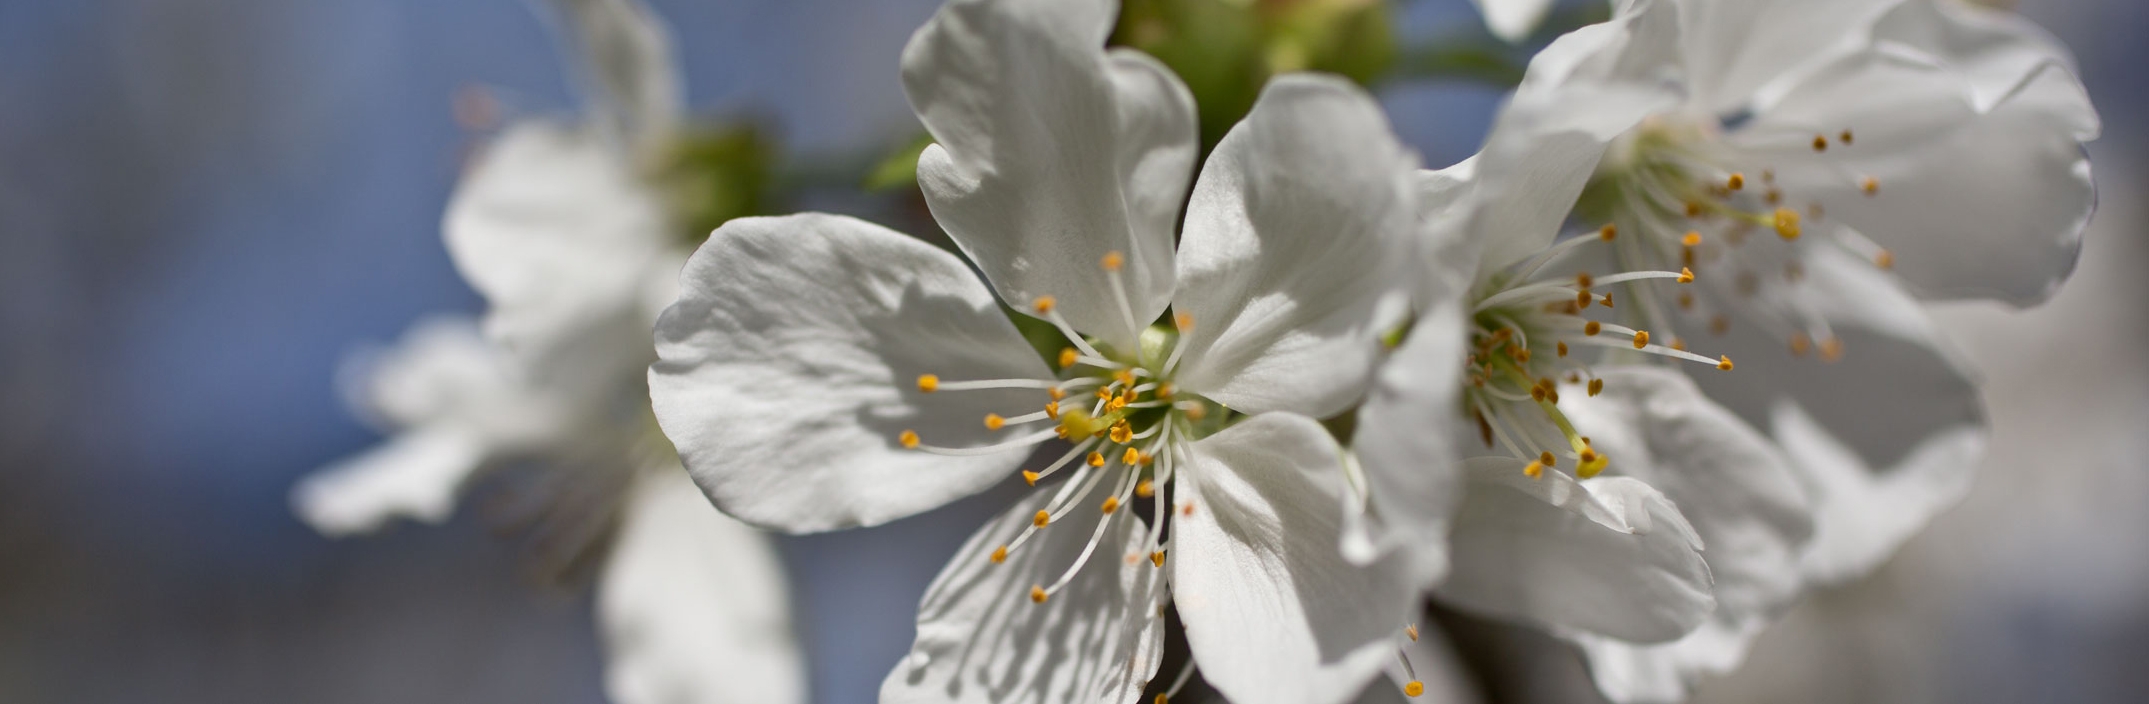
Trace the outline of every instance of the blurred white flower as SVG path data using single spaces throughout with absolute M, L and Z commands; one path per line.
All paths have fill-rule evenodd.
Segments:
M 1779 0 L 1627 0 L 1610 22 L 1571 32 L 1537 56 L 1477 161 L 1481 217 L 1528 237 L 1492 239 L 1487 246 L 1527 252 L 1573 215 L 1592 227 L 1608 223 L 1616 242 L 1572 257 L 1567 269 L 1692 271 L 1692 290 L 1628 281 L 1618 320 L 1683 349 L 1682 331 L 1708 330 L 1707 347 L 1740 361 L 1744 373 L 1696 375 L 1701 391 L 1771 437 L 1788 459 L 1811 505 L 1813 539 L 1799 553 L 1777 554 L 1798 533 L 1786 516 L 1771 518 L 1767 557 L 1741 554 L 1743 585 L 1715 558 L 1720 606 L 1709 626 L 1677 644 L 1646 647 L 1584 637 L 1600 688 L 1620 700 L 1677 700 L 1696 676 L 1736 665 L 1747 639 L 1795 597 L 1800 577 L 1832 581 L 1864 572 L 1966 488 L 1985 426 L 1974 386 L 1918 304 L 1918 297 L 1991 297 L 2022 305 L 2040 300 L 2070 271 L 2094 197 L 2080 142 L 2095 137 L 2098 123 L 2061 47 L 2018 18 L 1946 0 L 1787 2 Z M 1664 486 L 1712 548 L 1723 540 L 1704 506 Z
M 681 111 L 668 36 L 658 19 L 632 0 L 563 0 L 553 4 L 582 52 L 593 108 L 583 122 L 537 119 L 514 124 L 482 151 L 449 205 L 445 236 L 455 263 L 489 303 L 483 339 L 467 321 L 428 321 L 414 328 L 400 347 L 376 358 L 353 376 L 357 404 L 398 433 L 383 447 L 309 477 L 294 490 L 294 505 L 305 520 L 331 536 L 369 531 L 401 516 L 435 523 L 447 517 L 462 486 L 482 468 L 533 463 L 546 471 L 541 489 L 553 493 L 538 519 L 561 562 L 602 554 L 597 584 L 598 618 L 607 653 L 606 691 L 619 704 L 804 701 L 804 686 L 780 564 L 765 536 L 715 511 L 697 492 L 651 420 L 644 371 L 654 357 L 647 335 L 662 304 L 672 298 L 685 248 L 647 175 L 648 164 L 673 136 Z
M 1732 362 L 1653 342 L 1646 333 L 1602 320 L 1617 310 L 1607 288 L 1629 281 L 1667 280 L 1690 285 L 1690 271 L 1641 271 L 1557 277 L 1541 273 L 1560 258 L 1616 246 L 1616 229 L 1552 243 L 1552 227 L 1517 229 L 1532 213 L 1483 191 L 1505 183 L 1476 172 L 1483 163 L 1472 161 L 1422 177 L 1429 224 L 1428 270 L 1418 295 L 1421 314 L 1360 414 L 1353 448 L 1362 463 L 1367 509 L 1361 546 L 1413 545 L 1428 561 L 1453 563 L 1436 596 L 1475 611 L 1534 621 L 1584 641 L 1673 642 L 1704 626 L 1710 615 L 1744 608 L 1752 592 L 1795 579 L 1795 550 L 1810 530 L 1803 493 L 1768 440 L 1705 398 L 1684 375 L 1635 363 L 1650 358 L 1696 362 L 1731 372 Z M 1456 439 L 1444 428 L 1474 429 L 1474 438 Z M 1720 555 L 1704 561 L 1704 540 L 1717 545 Z
M 1528 38 L 1540 25 L 1554 4 L 1554 0 L 1472 0 L 1482 15 L 1487 27 L 1494 35 L 1507 42 L 1516 43 Z
M 1339 446 L 1315 419 L 1340 413 L 1361 396 L 1385 331 L 1403 313 L 1402 269 L 1415 217 L 1409 178 L 1415 165 L 1370 97 L 1339 79 L 1293 75 L 1271 82 L 1246 119 L 1223 138 L 1194 185 L 1176 251 L 1172 234 L 1197 152 L 1194 104 L 1177 77 L 1145 54 L 1101 49 L 1117 8 L 1110 0 L 955 0 L 916 33 L 903 56 L 904 87 L 936 143 L 919 158 L 919 182 L 937 220 L 990 281 L 990 288 L 953 254 L 861 220 L 818 214 L 733 221 L 688 261 L 680 300 L 660 319 L 651 385 L 658 417 L 702 487 L 726 511 L 756 524 L 797 532 L 875 525 L 939 506 L 1004 481 L 1039 445 L 1058 437 L 1074 445 L 1026 480 L 1072 474 L 1053 490 L 1035 492 L 972 537 L 923 597 L 915 649 L 884 681 L 883 702 L 1131 701 L 1157 673 L 1168 590 L 1205 678 L 1234 702 L 1346 702 L 1391 659 L 1420 591 L 1392 561 L 1354 568 L 1337 553 L 1343 502 Z M 1055 327 L 1069 344 L 1048 366 L 998 302 Z M 1136 498 L 1152 499 L 1147 521 L 1136 512 Z

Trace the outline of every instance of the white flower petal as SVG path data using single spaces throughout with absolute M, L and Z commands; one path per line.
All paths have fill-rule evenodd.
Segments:
M 1876 41 L 1911 47 L 1932 56 L 1959 72 L 1971 85 L 1974 106 L 1980 111 L 1987 111 L 2020 88 L 2025 78 L 2052 68 L 2069 74 L 2076 73 L 2075 61 L 2066 46 L 2018 13 L 1948 0 L 1911 0 L 1899 3 L 1876 23 L 1873 34 Z M 2078 125 L 2082 142 L 2095 138 L 2098 127 L 2095 113 L 2077 115 L 2087 121 Z
M 1368 515 L 1347 514 L 1346 533 L 1346 555 L 1355 564 L 1366 565 L 1391 551 L 1400 550 L 1414 582 L 1428 588 L 1448 571 L 1447 538 L 1450 523 L 1464 496 L 1459 466 L 1462 453 L 1449 433 L 1440 431 L 1463 422 L 1458 413 L 1466 335 L 1461 307 L 1452 301 L 1431 311 L 1415 323 L 1402 346 L 1384 362 L 1364 405 L 1359 410 L 1351 445 L 1365 476 L 1364 493 L 1371 511 Z
M 290 494 L 295 512 L 312 527 L 326 535 L 341 536 L 373 531 L 394 518 L 410 518 L 429 523 L 440 523 L 450 515 L 463 482 L 485 461 L 485 448 L 468 434 L 445 428 L 426 428 L 393 437 L 381 446 L 317 471 L 303 479 Z
M 1756 616 L 1733 620 L 1713 618 L 1688 635 L 1666 644 L 1636 644 L 1596 635 L 1575 633 L 1565 635 L 1580 646 L 1590 666 L 1593 681 L 1606 698 L 1619 704 L 1658 703 L 1671 704 L 1686 701 L 1698 677 L 1728 672 L 1739 666 L 1753 641 L 1770 621 Z
M 1270 81 L 1246 118 L 1222 139 L 1204 168 L 1190 201 L 1179 257 L 1179 288 L 1172 303 L 1176 314 L 1191 316 L 1193 328 L 1180 339 L 1185 351 L 1177 378 L 1181 387 L 1245 412 L 1285 410 L 1322 418 L 1341 411 L 1364 393 L 1382 334 L 1400 321 L 1407 305 L 1405 270 L 1416 250 L 1415 157 L 1397 141 L 1377 103 L 1361 90 L 1333 76 L 1287 75 Z
M 683 88 L 668 28 L 656 14 L 639 0 L 552 0 L 582 56 L 570 67 L 584 82 L 596 121 L 613 131 L 612 137 L 646 154 L 662 147 L 665 139 L 673 136 L 684 113 Z
M 613 704 L 800 704 L 805 701 L 805 674 L 795 638 L 782 566 L 768 537 L 716 511 L 679 466 L 672 465 L 641 473 L 630 486 L 620 526 L 596 589 L 596 613 L 606 652 L 606 691 Z
M 1133 51 L 1103 51 L 1117 8 L 1112 0 L 952 0 L 913 36 L 901 59 L 904 89 L 921 120 L 938 142 L 919 158 L 918 181 L 937 221 L 981 269 L 1004 300 L 1025 312 L 1036 297 L 1055 296 L 1062 314 L 1076 328 L 1130 349 L 1137 333 L 1163 312 L 1173 287 L 1173 229 L 1198 150 L 1194 100 L 1174 74 L 1153 59 Z M 1109 251 L 1124 255 L 1125 310 L 1100 263 Z
M 1340 449 L 1319 424 L 1302 416 L 1279 413 L 1258 415 L 1194 444 L 1175 482 L 1193 511 L 1174 517 L 1171 547 L 1172 589 L 1193 655 L 1206 681 L 1232 701 L 1242 704 L 1334 704 L 1350 700 L 1393 656 L 1402 627 L 1416 618 L 1415 600 L 1419 591 L 1396 560 L 1363 567 L 1348 564 L 1337 550 L 1342 529 Z
M 1162 601 L 1163 571 L 1148 560 L 1146 524 L 1129 509 L 1114 515 L 1089 559 L 1069 583 L 1043 603 L 1032 603 L 1031 588 L 1052 583 L 1084 553 L 1103 514 L 1097 508 L 1113 490 L 1111 481 L 1101 481 L 1085 496 L 1073 498 L 1078 508 L 1031 537 L 998 565 L 989 557 L 1031 524 L 1031 516 L 1047 507 L 1059 487 L 1040 488 L 973 535 L 930 586 L 920 605 L 916 644 L 882 683 L 882 704 L 1041 704 L 1067 702 L 1132 702 L 1155 674 L 1162 655 L 1164 620 L 1157 611 Z
M 1787 461 L 1761 433 L 1706 398 L 1683 373 L 1659 366 L 1598 367 L 1603 393 L 1592 398 L 1579 386 L 1570 386 L 1560 407 L 1581 434 L 1591 437 L 1594 448 L 1612 458 L 1610 471 L 1647 482 L 1676 504 L 1709 549 L 1704 555 L 1712 574 L 1717 608 L 1699 630 L 1671 643 L 1642 645 L 1582 633 L 1574 636 L 1589 657 L 1600 688 L 1616 701 L 1681 701 L 1700 677 L 1727 672 L 1738 665 L 1749 639 L 1787 608 L 1803 584 L 1800 562 L 1813 528 L 1812 506 Z
M 1691 102 L 1716 115 L 1731 114 L 1751 106 L 1752 101 L 1841 52 L 1854 49 L 1873 20 L 1899 0 L 1801 0 L 1795 3 L 1778 0 L 1657 0 L 1678 6 L 1681 28 L 1679 39 Z
M 1928 294 L 1951 297 L 1993 297 L 2020 305 L 2044 300 L 2073 269 L 2095 200 L 2089 162 L 2079 140 L 2094 132 L 2095 113 L 2079 83 L 2055 63 L 2027 66 L 2014 91 L 1982 113 L 1973 103 L 1972 78 L 1930 56 L 1891 46 L 1847 56 L 1820 69 L 1755 121 L 1753 128 L 1766 134 L 1830 134 L 1853 128 L 1857 141 L 1822 154 L 1795 148 L 1806 167 L 1778 169 L 1788 194 L 1820 201 L 1830 216 L 1894 252 L 1895 270 Z M 1871 178 L 1879 189 L 1866 193 L 1865 178 Z
M 1029 453 L 1027 445 L 979 455 L 943 456 L 901 447 L 898 436 L 911 429 L 929 446 L 970 448 L 1002 443 L 1038 428 L 1023 425 L 990 432 L 982 422 L 989 412 L 1012 418 L 1039 409 L 1050 399 L 1041 388 L 921 392 L 916 382 L 924 373 L 954 381 L 1051 378 L 1047 368 L 1004 315 L 982 283 L 953 255 L 883 227 L 841 216 L 805 214 L 727 222 L 692 258 L 681 276 L 681 298 L 660 318 L 655 339 L 659 360 L 648 372 L 654 411 L 694 477 L 721 509 L 748 522 L 793 531 L 814 531 L 881 523 L 926 510 L 993 485 Z
M 586 378 L 589 359 L 625 360 L 625 368 L 637 368 L 646 360 L 647 348 L 637 342 L 646 332 L 642 293 L 655 265 L 674 249 L 662 206 L 639 180 L 624 157 L 590 131 L 552 122 L 529 121 L 515 124 L 484 150 L 451 199 L 445 222 L 446 242 L 458 268 L 490 304 L 486 332 L 548 379 Z
M 1937 438 L 1961 431 L 1979 431 L 1986 425 L 1977 387 L 1918 303 L 1888 274 L 1833 247 L 1804 248 L 1805 281 L 1781 307 L 1805 309 L 1826 322 L 1841 343 L 1842 359 L 1831 364 L 1809 354 L 1795 357 L 1781 336 L 1735 321 L 1727 335 L 1707 338 L 1708 350 L 1730 356 L 1738 365 L 1730 374 L 1708 369 L 1695 379 L 1708 396 L 1758 428 L 1776 428 L 1779 403 L 1796 404 L 1866 466 L 1885 474 Z M 1794 460 L 1793 467 L 1804 477 L 1821 470 Z M 1825 505 L 1829 498 L 1816 492 L 1811 498 Z M 1953 470 L 1966 473 L 1973 469 L 1966 465 Z
M 1553 4 L 1553 0 L 1472 0 L 1483 16 L 1488 28 L 1494 35 L 1507 42 L 1516 43 L 1526 39 L 1538 27 Z
M 1670 498 L 1710 550 L 1705 556 L 1713 576 L 1719 616 L 1777 615 L 1801 587 L 1797 564 L 1803 547 L 1813 531 L 1812 506 L 1789 463 L 1761 432 L 1710 400 L 1681 371 L 1653 366 L 1596 367 L 1595 372 L 1604 383 L 1602 394 L 1591 398 L 1580 385 L 1568 385 L 1560 407 L 1581 434 L 1592 438 L 1593 447 L 1611 458 L 1608 471 L 1641 480 Z
M 1932 434 L 1885 470 L 1869 465 L 1800 407 L 1786 403 L 1778 406 L 1774 426 L 1775 437 L 1806 475 L 1810 491 L 1819 503 L 1815 534 L 1803 563 L 1810 580 L 1823 584 L 1841 583 L 1871 573 L 1934 516 L 1959 502 L 1970 489 L 1987 442 L 1980 426 L 1956 426 Z
M 1534 480 L 1523 473 L 1520 461 L 1507 458 L 1476 458 L 1464 463 L 1470 491 L 1451 532 L 1452 573 L 1435 594 L 1466 609 L 1639 642 L 1661 642 L 1677 639 L 1702 624 L 1715 606 L 1700 538 L 1669 500 L 1646 484 L 1628 477 L 1601 477 L 1579 482 L 1563 472 L 1550 469 Z
M 1590 84 L 1623 83 L 1638 87 L 1675 80 L 1679 56 L 1677 49 L 1679 39 L 1678 4 L 1667 0 L 1621 0 L 1608 21 L 1579 28 L 1559 37 L 1533 56 L 1517 93 L 1524 95 Z

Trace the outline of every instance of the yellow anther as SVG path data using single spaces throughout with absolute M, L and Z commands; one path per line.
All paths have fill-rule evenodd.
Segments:
M 1056 400 L 1045 404 L 1044 410 L 1048 418 L 1056 420 L 1060 417 L 1059 410 L 1059 402 Z
M 1134 384 L 1135 376 L 1132 368 L 1123 368 L 1113 373 L 1113 378 L 1122 386 L 1130 386 Z
M 1122 401 L 1126 403 L 1133 403 L 1138 397 L 1138 393 L 1130 386 L 1122 390 L 1121 395 Z
M 1139 482 L 1135 488 L 1135 495 L 1142 498 L 1149 498 L 1154 496 L 1155 492 L 1155 488 L 1153 482 L 1148 479 L 1144 479 Z
M 1417 628 L 1413 625 L 1407 625 L 1405 631 L 1409 639 L 1413 642 L 1417 642 L 1420 636 Z
M 1153 699 L 1153 704 L 1168 704 L 1168 699 L 1166 694 L 1160 693 Z
M 1113 514 L 1119 507 L 1120 503 L 1118 497 L 1107 497 L 1102 504 L 1100 508 L 1101 512 L 1105 514 Z
M 1041 604 L 1046 602 L 1050 595 L 1040 586 L 1033 585 L 1030 595 L 1030 600 L 1034 603 Z
M 1617 234 L 1617 227 L 1613 224 L 1605 224 L 1599 231 L 1600 238 L 1605 241 L 1611 241 L 1615 239 Z
M 1743 188 L 1745 181 L 1743 174 L 1739 173 L 1731 173 L 1727 179 L 1726 183 L 1726 187 L 1734 191 L 1740 190 Z
M 1127 401 L 1125 396 L 1113 396 L 1106 404 L 1106 410 L 1109 412 L 1116 412 L 1121 410 L 1126 406 Z
M 1686 344 L 1682 337 L 1674 336 L 1671 341 L 1669 347 L 1674 350 L 1679 351 L 1687 351 Z
M 1207 410 L 1205 405 L 1195 404 L 1181 409 L 1182 414 L 1189 420 L 1200 421 L 1206 417 Z
M 1698 202 L 1689 201 L 1685 205 L 1685 213 L 1687 218 L 1699 218 L 1704 212 L 1704 206 Z
M 1106 253 L 1101 260 L 1101 266 L 1108 271 L 1119 271 L 1124 265 L 1125 257 L 1121 252 L 1114 250 Z
M 1633 346 L 1637 349 L 1641 349 L 1647 346 L 1649 342 L 1649 333 L 1646 331 L 1637 331 L 1633 337 Z
M 1128 447 L 1122 455 L 1121 462 L 1126 465 L 1135 465 L 1139 462 L 1141 453 L 1136 448 Z
M 1008 553 L 1008 548 L 1004 545 L 997 547 L 990 557 L 990 563 L 999 564 L 1004 562 Z
M 1534 401 L 1543 401 L 1547 399 L 1547 391 L 1541 386 L 1533 386 L 1530 391 L 1530 395 Z
M 898 437 L 899 442 L 905 449 L 915 449 L 920 443 L 920 438 L 914 431 L 908 430 L 903 430 Z
M 1825 152 L 1828 146 L 1828 142 L 1825 135 L 1816 135 L 1812 142 L 1812 147 L 1815 152 Z
M 1683 246 L 1690 247 L 1698 246 L 1703 240 L 1702 235 L 1697 231 L 1689 231 L 1683 236 L 1681 242 Z
M 1025 481 L 1030 486 L 1035 486 L 1041 476 L 1037 471 L 1024 470 L 1021 474 Z
M 1514 331 L 1510 328 L 1501 328 L 1494 332 L 1491 338 L 1491 345 L 1496 346 L 1502 344 L 1511 338 Z
M 1605 307 L 1610 308 L 1614 307 L 1614 303 L 1612 294 L 1607 292 L 1602 295 L 1599 303 Z
M 1540 464 L 1546 466 L 1554 466 L 1556 463 L 1556 457 L 1550 452 L 1542 452 L 1536 461 Z
M 1078 361 L 1079 353 L 1074 347 L 1067 347 L 1062 349 L 1058 356 L 1059 367 L 1063 369 L 1071 367 Z
M 1731 371 L 1734 367 L 1732 361 L 1728 359 L 1728 356 L 1720 356 L 1720 361 L 1717 366 L 1720 370 Z
M 1585 448 L 1580 452 L 1575 476 L 1585 479 L 1590 478 L 1600 473 L 1608 464 L 1608 457 L 1597 453 L 1592 449 Z
M 1787 208 L 1777 208 L 1773 214 L 1773 227 L 1780 237 L 1786 240 L 1795 240 L 1800 236 L 1801 232 L 1800 222 L 1802 217 L 1795 211 Z
M 1033 299 L 1033 308 L 1039 314 L 1048 314 L 1052 312 L 1056 305 L 1056 299 L 1050 295 L 1042 295 Z
M 1096 397 L 1100 399 L 1109 399 L 1114 396 L 1114 392 L 1109 387 L 1100 387 L 1095 390 Z
M 1147 466 L 1153 463 L 1155 458 L 1154 455 L 1147 453 L 1143 453 L 1139 456 L 1137 464 L 1144 466 Z
M 1182 312 L 1177 312 L 1174 317 L 1175 328 L 1182 333 L 1190 331 L 1194 324 L 1194 320 L 1190 313 Z
M 1049 525 L 1051 518 L 1049 511 L 1041 510 L 1033 516 L 1033 526 L 1040 528 L 1045 527 Z
M 1602 379 L 1592 379 L 1589 383 L 1587 389 L 1588 395 L 1593 397 L 1600 394 L 1604 387 L 1604 383 Z
M 1593 283 L 1593 278 L 1586 272 L 1581 272 L 1576 274 L 1576 287 L 1580 289 L 1586 290 L 1591 288 Z
M 1847 146 L 1853 143 L 1854 136 L 1851 130 L 1846 129 L 1839 134 L 1839 139 L 1843 144 Z
M 1165 555 L 1164 551 L 1153 551 L 1150 555 L 1150 559 L 1154 566 L 1161 567 L 1163 563 Z M 1158 695 L 1160 703 L 1163 699 L 1162 695 Z
M 1586 307 L 1594 301 L 1594 296 L 1588 290 L 1577 291 L 1574 305 L 1578 308 Z
M 1802 357 L 1810 351 L 1812 344 L 1811 338 L 1802 332 L 1792 334 L 1789 340 L 1789 346 L 1791 351 L 1794 356 Z
M 1523 473 L 1532 479 L 1541 478 L 1545 465 L 1537 461 L 1533 461 L 1524 466 Z
M 1159 398 L 1170 398 L 1175 392 L 1175 386 L 1169 382 L 1161 382 L 1154 391 L 1155 396 Z
M 1181 514 L 1184 516 L 1192 516 L 1195 511 L 1194 503 L 1188 502 L 1181 505 Z
M 1006 422 L 1004 418 L 997 414 L 987 414 L 982 422 L 988 430 L 999 430 L 1003 428 Z
M 1680 274 L 1676 281 L 1683 284 L 1694 282 L 1695 276 L 1690 267 L 1682 267 Z
M 1820 342 L 1820 356 L 1823 361 L 1832 362 L 1840 360 L 1843 352 L 1841 339 L 1832 336 Z
M 1601 332 L 1601 324 L 1596 321 L 1587 321 L 1583 328 L 1585 336 L 1595 336 Z
M 1565 358 L 1569 353 L 1569 349 L 1565 342 L 1556 342 L 1556 352 L 1558 357 Z
M 932 374 L 924 374 L 918 377 L 917 384 L 919 391 L 926 393 L 933 393 L 938 389 L 940 382 L 939 376 Z
M 1884 270 L 1892 269 L 1895 263 L 1895 257 L 1891 250 L 1882 249 L 1874 255 L 1874 262 L 1876 266 Z
M 1093 451 L 1088 454 L 1086 461 L 1090 466 L 1097 467 L 1103 466 L 1106 462 L 1105 456 L 1098 452 Z
M 1876 195 L 1880 185 L 1876 177 L 1870 176 L 1866 176 L 1861 181 L 1861 188 L 1865 195 L 1870 196 Z
M 1518 347 L 1511 348 L 1511 355 L 1518 363 L 1525 364 L 1529 363 L 1532 353 L 1528 348 Z
M 1048 394 L 1055 402 L 1064 399 L 1066 394 L 1064 390 L 1056 386 L 1047 388 Z
M 1424 686 L 1422 682 L 1414 680 L 1407 683 L 1404 687 L 1404 693 L 1409 697 L 1417 697 L 1423 694 L 1424 690 Z
M 1728 317 L 1721 315 L 1717 315 L 1712 317 L 1709 323 L 1709 329 L 1712 334 L 1717 335 L 1722 335 L 1727 332 L 1730 324 Z

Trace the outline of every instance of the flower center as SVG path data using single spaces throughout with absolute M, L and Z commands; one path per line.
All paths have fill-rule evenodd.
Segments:
M 1536 278 L 1540 270 L 1555 257 L 1592 244 L 1614 246 L 1619 229 L 1608 224 L 1597 233 L 1569 238 L 1486 277 L 1474 292 L 1464 402 L 1475 419 L 1482 442 L 1528 464 L 1523 470 L 1533 478 L 1564 463 L 1580 479 L 1595 476 L 1606 468 L 1610 458 L 1592 448 L 1589 438 L 1579 434 L 1560 409 L 1560 380 L 1579 385 L 1586 378 L 1588 395 L 1600 394 L 1605 384 L 1574 351 L 1579 347 L 1607 348 L 1605 356 L 1642 354 L 1707 364 L 1729 371 L 1733 364 L 1726 356 L 1714 360 L 1686 351 L 1685 341 L 1673 336 L 1667 345 L 1652 342 L 1650 332 L 1590 318 L 1593 309 L 1614 310 L 1614 297 L 1600 287 L 1659 279 L 1689 284 L 1697 280 L 1692 271 L 1628 271 L 1597 278 L 1582 272 L 1570 278 Z
M 1054 379 L 947 380 L 930 371 L 916 378 L 917 389 L 924 394 L 990 389 L 1033 388 L 1042 391 L 1036 410 L 1010 409 L 1007 414 L 989 413 L 980 420 L 990 432 L 1011 434 L 1007 441 L 974 449 L 930 446 L 915 431 L 905 430 L 897 438 L 902 447 L 941 455 L 979 455 L 1036 445 L 1056 437 L 1071 444 L 1069 450 L 1040 469 L 1021 471 L 1029 486 L 1064 470 L 1074 473 L 1014 540 L 995 549 L 989 559 L 1000 564 L 1039 533 L 1081 507 L 1078 502 L 1109 480 L 1113 489 L 1095 509 L 1104 514 L 1079 557 L 1051 585 L 1035 584 L 1030 593 L 1032 602 L 1043 603 L 1071 582 L 1096 549 L 1114 519 L 1136 499 L 1156 499 L 1159 488 L 1169 482 L 1189 442 L 1217 429 L 1227 413 L 1218 403 L 1178 390 L 1171 379 L 1184 352 L 1179 337 L 1194 324 L 1190 316 L 1178 313 L 1172 326 L 1145 327 L 1134 350 L 1118 350 L 1075 332 L 1058 313 L 1055 298 L 1041 295 L 1029 305 L 1037 316 L 1055 325 L 1070 343 L 1051 360 L 1056 371 Z M 1166 517 L 1165 500 L 1152 500 L 1146 558 L 1161 569 L 1168 547 L 1162 532 Z M 1122 254 L 1108 253 L 1100 264 L 1118 288 Z M 1130 564 L 1145 557 L 1140 553 L 1124 556 Z M 1124 312 L 1127 307 L 1123 291 L 1116 302 Z
M 1637 322 L 1665 332 L 1686 324 L 1704 325 L 1713 334 L 1724 334 L 1732 319 L 1710 303 L 1728 303 L 1743 319 L 1785 342 L 1796 356 L 1818 348 L 1822 359 L 1832 361 L 1841 356 L 1841 343 L 1822 316 L 1798 304 L 1797 289 L 1804 285 L 1805 266 L 1794 243 L 1812 232 L 1884 269 L 1893 267 L 1894 255 L 1848 227 L 1820 227 L 1826 213 L 1820 202 L 1787 192 L 1768 163 L 1811 150 L 1813 159 L 1799 159 L 1797 169 L 1851 182 L 1867 197 L 1877 197 L 1880 185 L 1876 177 L 1851 175 L 1825 156 L 1855 147 L 1853 131 L 1782 138 L 1781 149 L 1743 149 L 1727 143 L 1717 119 L 1687 115 L 1660 115 L 1649 118 L 1615 142 L 1584 193 L 1579 212 L 1636 234 L 1612 247 L 1620 266 L 1642 269 L 1682 268 L 1713 273 L 1704 285 L 1712 295 L 1702 299 L 1684 291 L 1675 296 L 1676 316 L 1652 298 L 1637 305 Z M 1773 232 L 1776 237 L 1754 237 L 1757 232 Z

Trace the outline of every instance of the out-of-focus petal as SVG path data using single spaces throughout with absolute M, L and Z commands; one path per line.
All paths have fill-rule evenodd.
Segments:
M 793 629 L 786 580 L 773 546 L 766 536 L 716 511 L 679 466 L 668 466 L 642 473 L 629 487 L 619 529 L 596 589 L 596 611 L 606 653 L 606 691 L 614 704 L 800 704 L 805 701 L 805 674 Z
M 993 301 L 988 289 L 953 255 L 893 231 L 845 216 L 807 215 L 732 220 L 694 254 L 681 277 L 681 297 L 659 320 L 649 381 L 655 414 L 703 490 L 725 511 L 751 523 L 792 531 L 814 531 L 882 523 L 982 490 L 1002 478 L 1030 452 L 1029 443 L 953 457 L 903 447 L 906 430 L 928 446 L 962 449 L 992 447 L 1041 430 L 1033 424 L 989 430 L 982 419 L 993 412 L 1012 418 L 1041 408 L 1050 399 L 1042 388 L 924 391 L 917 380 L 935 374 L 943 385 L 976 380 L 1050 380 L 1050 372 Z
M 582 76 L 594 116 L 622 145 L 645 154 L 660 147 L 675 133 L 684 114 L 683 88 L 668 28 L 651 9 L 638 0 L 551 0 L 582 58 L 569 68 Z
M 451 513 L 464 481 L 485 461 L 485 448 L 468 434 L 445 428 L 426 428 L 391 437 L 385 444 L 320 470 L 302 480 L 291 493 L 292 506 L 303 520 L 325 535 L 339 536 L 373 531 L 394 518 L 409 518 L 435 524 L 446 519 Z
M 1526 39 L 1538 27 L 1553 4 L 1553 0 L 1472 0 L 1483 16 L 1488 29 L 1496 36 L 1507 42 L 1516 43 Z
M 589 379 L 592 360 L 617 361 L 629 378 L 646 358 L 646 347 L 637 342 L 646 332 L 647 318 L 641 314 L 645 282 L 672 247 L 666 217 L 659 201 L 639 180 L 626 158 L 589 130 L 546 121 L 527 121 L 514 125 L 486 148 L 452 197 L 445 221 L 446 244 L 458 268 L 488 302 L 486 333 L 548 380 Z

